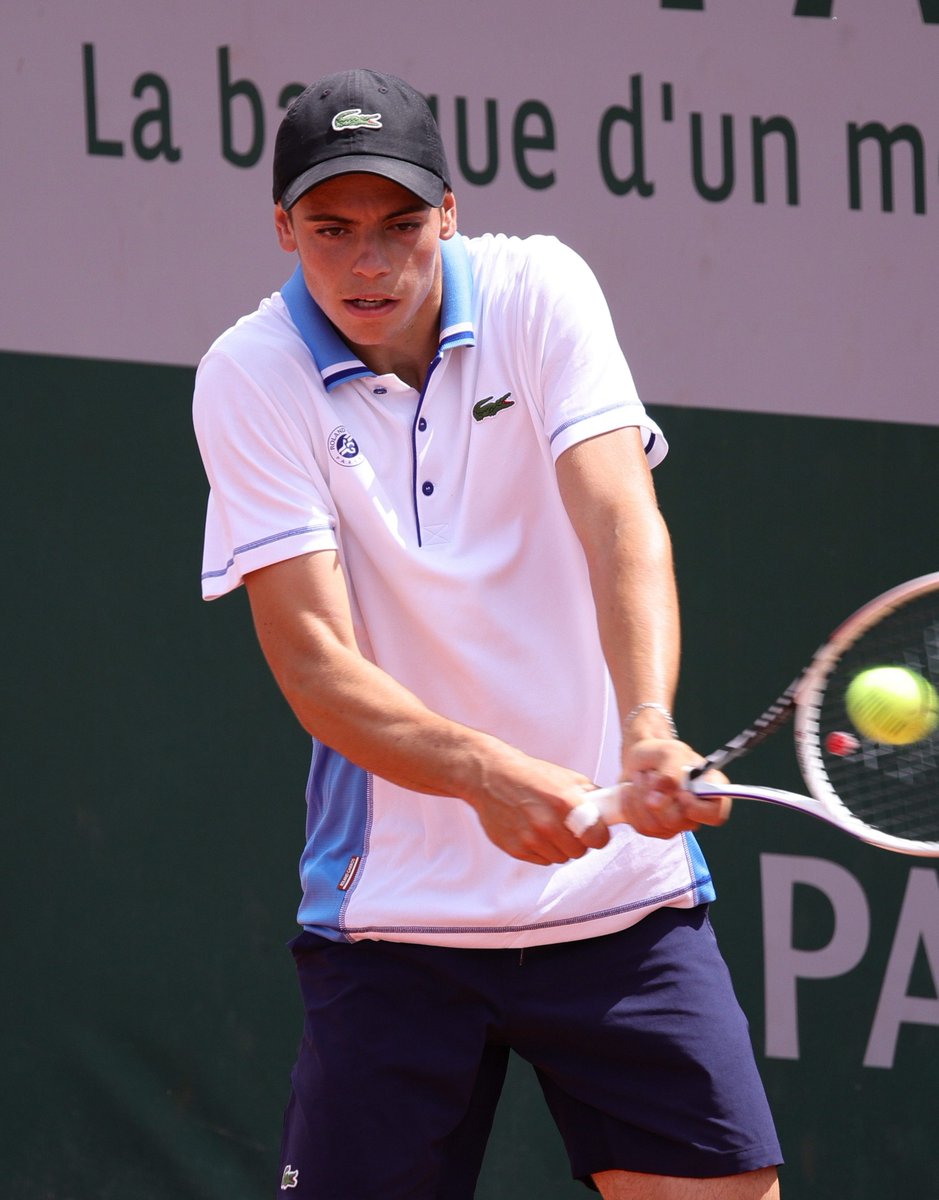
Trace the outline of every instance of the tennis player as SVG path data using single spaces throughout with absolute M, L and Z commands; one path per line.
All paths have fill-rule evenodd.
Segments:
M 259 641 L 286 699 L 313 740 L 295 958 L 307 1016 L 286 1113 L 276 1194 L 316 1200 L 463 1200 L 472 1196 L 511 1049 L 533 1064 L 578 1179 L 608 1198 L 756 1200 L 776 1196 L 779 1149 L 743 1018 L 707 918 L 714 887 L 692 831 L 727 819 L 727 805 L 682 790 L 682 768 L 701 759 L 677 736 L 670 711 L 679 664 L 679 626 L 669 538 L 656 504 L 649 470 L 665 456 L 667 442 L 640 402 L 594 275 L 577 255 L 551 237 L 461 236 L 444 148 L 427 104 L 406 82 L 365 69 L 324 77 L 291 104 L 274 150 L 274 219 L 279 243 L 297 262 L 284 286 L 215 342 L 198 368 L 194 422 L 210 485 L 203 580 L 206 599 L 246 585 Z M 576 838 L 564 821 L 592 787 L 629 779 L 629 827 L 596 824 Z

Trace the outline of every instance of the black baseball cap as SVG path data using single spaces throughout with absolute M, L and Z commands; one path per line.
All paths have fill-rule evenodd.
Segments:
M 359 172 L 376 174 L 399 183 L 432 207 L 440 206 L 449 187 L 449 172 L 442 140 L 430 108 L 422 95 L 400 78 L 366 69 L 355 69 L 332 74 L 312 84 L 291 103 L 278 130 L 273 156 L 273 198 L 288 210 L 310 188 L 337 175 Z

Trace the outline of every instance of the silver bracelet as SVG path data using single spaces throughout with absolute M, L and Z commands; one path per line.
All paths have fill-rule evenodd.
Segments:
M 642 711 L 650 709 L 658 712 L 665 718 L 669 725 L 672 737 L 677 739 L 678 733 L 675 721 L 671 712 L 666 706 L 656 702 L 644 702 L 637 705 L 626 715 L 621 724 L 621 732 L 625 734 L 632 722 Z

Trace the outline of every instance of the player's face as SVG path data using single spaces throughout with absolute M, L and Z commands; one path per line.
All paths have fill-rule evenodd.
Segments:
M 441 208 L 431 208 L 405 188 L 380 176 L 350 173 L 327 180 L 302 196 L 288 213 L 276 206 L 275 222 L 281 247 L 298 254 L 305 281 L 312 297 L 365 363 L 379 374 L 399 369 L 399 364 L 423 359 L 422 372 L 435 352 L 438 339 L 442 281 L 439 241 L 453 236 L 456 230 L 456 211 L 452 193 L 448 193 Z

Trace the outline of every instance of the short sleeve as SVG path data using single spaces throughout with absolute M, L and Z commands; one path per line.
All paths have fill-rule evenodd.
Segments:
M 543 397 L 543 420 L 554 460 L 575 443 L 622 427 L 640 427 L 651 467 L 657 465 L 667 453 L 667 441 L 640 401 L 628 363 L 620 346 L 606 299 L 592 270 L 576 252 L 552 237 L 528 238 L 531 252 L 523 271 L 521 295 L 522 321 L 527 328 L 530 370 L 538 375 L 536 391 Z
M 202 576 L 202 597 L 213 600 L 239 586 L 250 571 L 305 553 L 336 548 L 336 518 L 325 481 L 315 458 L 310 432 L 281 401 L 278 391 L 289 393 L 289 381 L 273 378 L 263 382 L 263 370 L 251 377 L 224 349 L 212 348 L 197 369 L 193 407 L 194 429 L 210 486 L 206 523 Z

